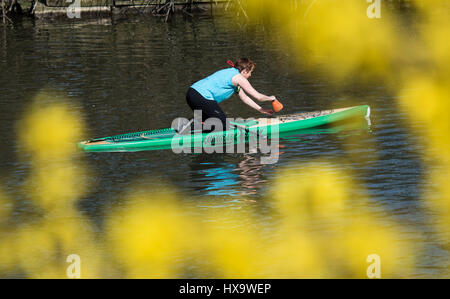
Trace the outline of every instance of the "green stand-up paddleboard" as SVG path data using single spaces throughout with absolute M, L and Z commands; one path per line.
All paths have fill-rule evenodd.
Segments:
M 361 105 L 347 108 L 301 113 L 279 116 L 271 118 L 261 118 L 251 121 L 239 123 L 233 123 L 236 127 L 230 130 L 219 132 L 206 133 L 198 132 L 199 133 L 191 132 L 188 134 L 178 134 L 176 130 L 171 128 L 131 133 L 89 140 L 78 143 L 79 148 L 92 152 L 106 152 L 133 151 L 164 149 L 186 147 L 194 147 L 217 146 L 217 144 L 246 142 L 250 138 L 254 136 L 266 136 L 270 137 L 273 132 L 280 134 L 288 132 L 318 127 L 354 118 L 370 117 L 370 107 L 366 105 Z

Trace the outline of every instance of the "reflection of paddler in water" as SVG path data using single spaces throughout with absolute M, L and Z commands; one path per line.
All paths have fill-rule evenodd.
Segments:
M 262 178 L 262 170 L 266 165 L 260 163 L 260 159 L 251 155 L 246 154 L 242 161 L 238 163 L 237 171 L 239 169 L 240 185 L 247 190 L 242 195 L 257 195 L 261 193 L 257 190 L 263 187 L 262 184 L 267 181 Z
M 225 195 L 231 196 L 239 194 L 238 190 L 234 187 L 238 185 L 239 176 L 234 171 L 236 167 L 235 163 L 229 158 L 222 154 L 201 154 L 199 155 L 193 155 L 189 166 L 191 170 L 189 173 L 190 186 L 194 186 L 196 191 L 205 191 L 207 195 L 212 195 L 216 196 Z
M 233 196 L 244 195 L 257 195 L 261 193 L 257 191 L 265 186 L 262 185 L 267 181 L 262 178 L 263 176 L 264 167 L 270 167 L 270 165 L 261 164 L 259 155 L 253 155 L 245 154 L 241 160 L 240 157 L 228 157 L 221 154 L 204 154 L 193 156 L 189 165 L 191 169 L 190 174 L 191 187 L 193 185 L 196 191 L 206 191 L 206 195 L 213 195 L 217 196 L 224 195 Z

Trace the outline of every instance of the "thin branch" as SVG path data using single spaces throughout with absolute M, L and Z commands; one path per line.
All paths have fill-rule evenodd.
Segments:
M 315 4 L 316 0 L 312 0 L 311 4 L 309 5 L 305 12 L 304 17 L 303 15 L 303 20 L 305 20 L 307 16 L 308 15 L 310 10 L 314 4 Z

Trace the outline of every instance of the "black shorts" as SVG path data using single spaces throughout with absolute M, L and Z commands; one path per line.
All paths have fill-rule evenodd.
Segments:
M 207 119 L 212 117 L 220 119 L 223 125 L 224 130 L 226 127 L 226 114 L 222 110 L 216 101 L 212 100 L 209 100 L 205 98 L 198 92 L 194 88 L 189 88 L 186 97 L 187 103 L 192 110 L 202 110 L 202 123 Z

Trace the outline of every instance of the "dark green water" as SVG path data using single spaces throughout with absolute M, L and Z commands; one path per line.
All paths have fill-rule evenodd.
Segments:
M 15 138 L 15 125 L 34 95 L 45 87 L 60 92 L 70 98 L 72 107 L 84 114 L 90 138 L 137 131 L 168 127 L 173 119 L 179 116 L 189 117 L 192 113 L 185 102 L 185 94 L 189 86 L 197 80 L 223 67 L 228 59 L 244 56 L 251 57 L 258 65 L 250 81 L 260 92 L 276 95 L 285 105 L 284 113 L 291 113 L 343 107 L 353 104 L 369 104 L 372 109 L 372 131 L 355 131 L 332 134 L 309 134 L 282 139 L 283 152 L 275 165 L 261 165 L 258 154 L 176 155 L 169 150 L 128 153 L 88 153 L 86 159 L 95 176 L 88 179 L 95 182 L 95 188 L 79 204 L 80 210 L 101 224 L 104 213 L 138 182 L 151 185 L 156 181 L 170 182 L 181 194 L 193 195 L 190 204 L 205 209 L 221 206 L 233 208 L 250 205 L 259 205 L 265 210 L 264 197 L 271 192 L 273 180 L 278 170 L 292 164 L 300 172 L 306 163 L 320 158 L 334 162 L 336 169 L 352 170 L 367 191 L 375 213 L 389 215 L 405 224 L 404 238 L 421 240 L 417 249 L 420 257 L 416 272 L 419 277 L 437 277 L 445 270 L 446 252 L 441 249 L 426 221 L 427 216 L 419 200 L 425 170 L 420 161 L 420 141 L 405 127 L 406 117 L 396 109 L 395 99 L 379 86 L 346 89 L 345 94 L 352 95 L 356 102 L 349 103 L 344 97 L 344 91 L 336 91 L 326 78 L 317 73 L 311 74 L 292 66 L 292 53 L 287 53 L 260 29 L 241 29 L 231 25 L 226 18 L 201 17 L 190 21 L 179 17 L 168 24 L 156 19 L 86 21 L 51 23 L 34 23 L 28 19 L 8 27 L 0 26 L 0 133 L 2 145 L 0 149 L 0 172 L 6 191 L 16 198 L 30 167 L 23 159 L 19 159 L 19 146 Z M 260 117 L 236 97 L 220 105 L 230 117 Z M 25 205 L 20 212 L 26 212 Z

